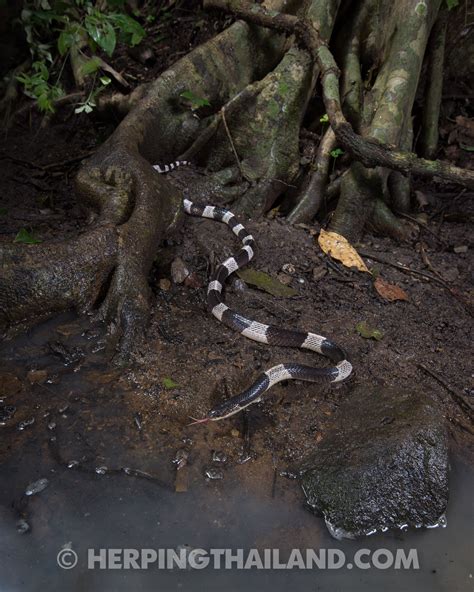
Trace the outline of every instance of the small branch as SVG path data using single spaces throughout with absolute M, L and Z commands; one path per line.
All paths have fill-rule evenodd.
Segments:
M 69 104 L 78 102 L 86 97 L 84 92 L 75 92 L 61 97 L 55 100 L 52 104 L 55 109 Z M 31 100 L 15 111 L 12 115 L 12 119 L 32 109 L 37 108 L 37 101 Z
M 101 58 L 95 55 L 94 58 L 103 70 L 108 73 L 122 86 L 127 89 L 130 89 L 130 85 L 127 80 L 123 79 L 125 78 L 111 66 Z
M 466 311 L 470 316 L 474 316 L 471 308 L 457 292 L 451 288 L 447 282 L 439 278 L 422 271 L 416 270 L 404 265 L 388 261 L 375 255 L 364 252 L 358 251 L 360 255 L 381 263 L 395 268 L 410 274 L 417 275 L 442 286 L 457 300 L 461 303 Z
M 20 165 L 38 169 L 45 171 L 51 169 L 65 167 L 76 163 L 90 156 L 95 153 L 95 150 L 92 150 L 85 153 L 70 158 L 57 161 L 43 165 L 20 159 L 7 155 L 0 155 L 0 160 L 5 159 Z
M 196 154 L 200 154 L 202 150 L 216 133 L 222 119 L 218 116 L 213 118 L 210 124 L 204 129 L 187 150 L 178 157 L 177 160 L 192 160 Z
M 421 240 L 419 244 L 420 248 L 420 253 L 422 260 L 425 265 L 431 272 L 434 275 L 440 279 L 440 280 L 445 281 L 441 274 L 434 268 L 427 255 L 424 243 Z
M 235 147 L 226 119 L 225 115 L 225 111 L 224 107 L 222 107 L 220 113 L 224 126 L 227 135 L 236 161 L 238 167 L 242 178 L 244 179 L 245 177 L 242 170 L 240 160 Z
M 204 0 L 204 8 L 217 8 L 231 13 L 245 21 L 289 35 L 294 34 L 301 44 L 308 50 L 320 69 L 324 103 L 333 129 L 339 144 L 348 151 L 367 168 L 382 166 L 407 174 L 411 172 L 426 177 L 436 176 L 474 189 L 474 171 L 465 170 L 442 161 L 432 161 L 420 158 L 409 152 L 403 152 L 372 139 L 365 139 L 357 134 L 342 113 L 339 85 L 340 71 L 328 47 L 321 39 L 319 34 L 308 21 L 294 16 L 267 10 L 260 5 L 238 0 Z
M 473 409 L 471 405 L 459 394 L 453 389 L 434 372 L 422 364 L 420 363 L 416 365 L 426 373 L 434 379 L 447 390 L 456 404 L 457 404 L 468 417 L 471 418 Z

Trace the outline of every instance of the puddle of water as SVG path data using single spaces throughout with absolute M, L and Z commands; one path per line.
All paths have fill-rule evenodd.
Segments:
M 79 373 L 66 366 L 44 346 L 58 324 L 73 323 L 73 316 L 64 315 L 57 321 L 44 324 L 26 336 L 2 347 L 3 369 L 24 377 L 32 365 L 61 373 L 61 384 L 35 388 L 14 400 L 20 406 L 13 426 L 2 426 L 0 457 L 0 592 L 28 592 L 42 589 L 75 592 L 186 590 L 286 591 L 290 586 L 296 590 L 334 591 L 348 589 L 361 592 L 402 590 L 462 592 L 473 590 L 472 542 L 474 470 L 458 460 L 450 475 L 451 491 L 446 528 L 379 534 L 358 541 L 334 541 L 321 520 L 303 508 L 303 496 L 296 482 L 278 477 L 272 496 L 272 471 L 266 470 L 256 461 L 225 469 L 224 479 L 207 483 L 203 477 L 204 463 L 198 453 L 190 464 L 187 492 L 177 494 L 173 489 L 172 446 L 166 448 L 166 433 L 152 446 L 143 444 L 132 420 L 123 428 L 121 389 L 116 386 L 113 396 L 96 396 L 97 386 L 86 380 L 92 369 L 102 369 L 100 355 L 90 357 Z M 291 549 L 338 549 L 344 552 L 349 563 L 358 549 L 418 550 L 419 570 L 374 569 L 276 570 L 159 570 L 155 565 L 144 571 L 87 569 L 87 548 L 176 549 L 183 545 L 205 549 L 260 549 L 280 549 L 283 561 Z M 99 467 L 99 459 L 117 469 L 131 464 L 160 477 L 160 482 L 120 474 L 95 474 L 88 453 Z M 79 565 L 67 572 L 56 563 L 57 552 L 68 543 L 78 553 Z M 92 469 L 88 472 L 58 464 L 53 447 L 46 442 L 54 436 L 65 460 L 75 459 Z M 16 427 L 24 406 L 38 421 L 20 433 Z M 26 534 L 17 533 L 17 522 L 22 506 L 31 531 Z M 42 489 L 24 504 L 23 491 L 30 484 L 33 490 Z M 203 431 L 207 452 L 213 447 L 212 432 Z M 85 422 L 79 423 L 81 405 L 87 410 Z M 73 409 L 60 412 L 66 400 Z M 82 341 L 71 337 L 70 348 Z M 47 430 L 53 420 L 57 427 Z

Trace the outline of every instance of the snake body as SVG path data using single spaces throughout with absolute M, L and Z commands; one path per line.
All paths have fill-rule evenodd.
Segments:
M 185 198 L 183 202 L 184 211 L 191 216 L 206 218 L 225 223 L 242 242 L 243 246 L 237 254 L 227 259 L 217 267 L 209 282 L 207 290 L 207 309 L 223 324 L 252 340 L 270 345 L 300 348 L 310 350 L 328 357 L 335 365 L 331 367 L 316 368 L 296 363 L 284 363 L 273 367 L 262 373 L 248 389 L 228 399 L 212 408 L 204 419 L 197 421 L 221 420 L 231 416 L 251 405 L 260 401 L 264 393 L 280 381 L 293 379 L 314 382 L 322 381 L 339 382 L 348 378 L 352 371 L 352 366 L 343 349 L 323 336 L 313 333 L 267 325 L 247 318 L 232 310 L 223 301 L 222 292 L 225 281 L 233 273 L 247 264 L 254 256 L 255 242 L 253 237 L 229 210 L 218 206 L 196 204 Z M 190 164 L 186 161 L 178 161 L 163 167 L 155 164 L 154 169 L 161 173 L 167 172 L 183 164 Z

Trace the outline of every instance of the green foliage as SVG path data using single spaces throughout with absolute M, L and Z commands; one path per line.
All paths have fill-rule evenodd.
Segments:
M 356 332 L 362 337 L 366 339 L 373 339 L 379 341 L 383 338 L 383 333 L 379 329 L 371 327 L 365 322 L 359 322 L 356 326 Z
M 344 154 L 344 151 L 340 148 L 336 148 L 332 150 L 331 149 L 330 155 L 335 159 Z
M 32 244 L 37 244 L 41 242 L 42 241 L 34 237 L 34 235 L 24 228 L 22 228 L 17 234 L 14 240 L 15 243 Z
M 53 102 L 59 98 L 63 95 L 63 88 L 58 84 L 50 84 L 49 79 L 50 73 L 44 61 L 34 61 L 29 74 L 23 73 L 16 78 L 23 84 L 25 94 L 31 98 L 35 99 L 40 110 L 44 112 L 54 112 Z
M 107 76 L 103 76 L 99 78 L 100 85 L 94 84 L 90 93 L 88 97 L 84 102 L 79 104 L 79 106 L 75 108 L 75 114 L 83 113 L 90 114 L 96 106 L 96 98 L 100 92 L 101 92 L 111 83 L 111 79 Z
M 324 114 L 324 115 L 320 117 L 319 121 L 322 123 L 327 123 L 329 122 L 329 118 L 328 114 Z
M 192 110 L 196 110 L 202 107 L 211 105 L 207 99 L 196 96 L 193 92 L 188 90 L 181 93 L 180 97 L 186 100 L 190 105 Z
M 85 76 L 94 76 L 94 85 L 96 80 L 96 74 L 100 67 L 100 63 L 96 56 L 97 52 L 102 51 L 109 57 L 113 56 L 118 40 L 132 46 L 141 42 L 146 33 L 139 22 L 124 12 L 124 0 L 107 0 L 105 8 L 98 8 L 98 3 L 94 0 L 26 0 L 21 15 L 21 20 L 33 60 L 31 71 L 18 77 L 27 95 L 36 99 L 39 107 L 43 111 L 50 112 L 54 110 L 53 102 L 64 93 L 60 81 L 66 62 L 71 54 L 79 54 L 85 61 L 82 71 Z M 50 82 L 54 75 L 56 82 Z M 85 107 L 82 111 L 89 112 Z
M 179 385 L 172 379 L 168 377 L 164 377 L 162 381 L 163 385 L 165 389 L 173 389 L 178 387 Z
M 448 10 L 451 10 L 459 5 L 459 0 L 446 0 L 446 3 Z

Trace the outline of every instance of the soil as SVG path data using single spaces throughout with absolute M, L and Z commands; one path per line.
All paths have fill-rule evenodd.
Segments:
M 173 479 L 170 462 L 178 449 L 225 452 L 229 464 L 257 486 L 262 474 L 297 465 L 320 442 L 341 400 L 350 396 L 353 385 L 388 385 L 407 390 L 423 390 L 442 402 L 454 447 L 472 459 L 474 445 L 472 418 L 473 388 L 470 363 L 472 322 L 468 303 L 473 294 L 470 279 L 472 195 L 454 186 L 422 183 L 415 179 L 418 207 L 412 242 L 403 244 L 368 233 L 358 246 L 371 269 L 406 292 L 407 301 L 386 302 L 374 289 L 372 276 L 346 270 L 323 255 L 316 242 L 317 226 L 290 227 L 275 211 L 267 218 L 245 222 L 259 246 L 252 266 L 288 283 L 298 294 L 284 299 L 230 280 L 225 297 L 229 306 L 258 321 L 308 330 L 327 336 L 347 350 L 356 370 L 353 379 L 335 387 L 291 382 L 275 386 L 259 405 L 226 421 L 188 427 L 189 417 L 202 417 L 212 405 L 244 389 L 261 370 L 291 359 L 324 366 L 324 357 L 257 344 L 229 330 L 207 313 L 205 303 L 206 283 L 215 264 L 237 249 L 237 242 L 226 227 L 215 222 L 188 218 L 179 232 L 159 247 L 152 275 L 152 315 L 146 339 L 133 366 L 122 373 L 108 365 L 113 347 L 104 345 L 104 328 L 93 325 L 89 319 L 65 315 L 2 347 L 2 375 L 4 402 L 18 409 L 3 429 L 12 437 L 2 459 L 38 445 L 37 454 L 49 457 L 47 424 L 55 417 L 64 424 L 61 445 L 61 458 L 86 458 L 95 465 L 122 457 L 141 470 L 150 470 L 157 455 L 165 458 L 170 471 L 162 479 Z M 106 139 L 115 125 L 97 115 L 73 115 L 73 107 L 67 107 L 42 128 L 40 116 L 32 110 L 29 121 L 19 120 L 6 134 L 2 151 L 0 242 L 11 242 L 23 227 L 40 240 L 53 240 L 79 232 L 87 222 L 87 212 L 74 200 L 73 177 L 81 161 Z M 139 81 L 152 79 L 183 53 L 224 24 L 203 15 L 201 24 L 180 18 L 182 49 L 164 39 L 149 40 L 157 61 L 147 71 L 122 48 L 112 65 Z M 170 265 L 179 256 L 194 275 L 192 286 L 172 283 Z M 383 333 L 380 340 L 363 338 L 355 328 L 361 321 Z M 443 284 L 396 268 L 394 263 L 443 279 Z M 21 421 L 36 417 L 35 424 L 19 431 Z M 206 460 L 197 454 L 195 463 L 201 473 Z M 36 380 L 31 372 L 45 372 Z

